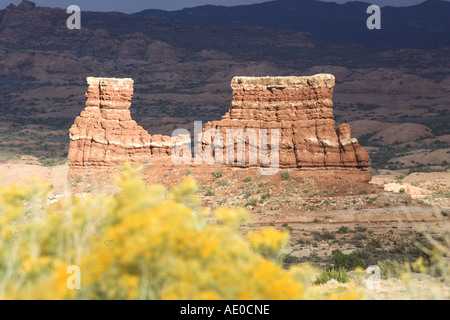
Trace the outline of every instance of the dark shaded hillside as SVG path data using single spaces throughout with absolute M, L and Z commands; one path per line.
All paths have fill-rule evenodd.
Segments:
M 208 5 L 176 11 L 146 10 L 135 14 L 139 16 L 154 16 L 164 19 L 216 24 L 253 25 L 275 28 L 290 29 L 310 33 L 320 39 L 334 42 L 357 43 L 380 48 L 398 48 L 405 47 L 429 49 L 440 48 L 450 45 L 450 2 L 430 0 L 418 5 L 407 7 L 382 7 L 382 30 L 367 30 L 366 21 L 369 16 L 365 11 L 370 4 L 362 2 L 349 2 L 345 4 L 340 4 L 310 0 L 278 0 L 258 4 L 229 7 Z

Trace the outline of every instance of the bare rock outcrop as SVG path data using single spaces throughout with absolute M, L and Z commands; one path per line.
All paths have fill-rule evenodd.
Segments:
M 267 156 L 273 149 L 271 135 L 274 128 L 280 134 L 276 142 L 278 146 L 278 155 L 277 166 L 287 168 L 298 168 L 306 170 L 332 169 L 351 169 L 351 175 L 359 176 L 359 181 L 370 181 L 370 175 L 367 170 L 369 163 L 369 155 L 350 134 L 350 125 L 342 124 L 336 130 L 332 107 L 332 98 L 335 81 L 334 76 L 327 74 L 319 74 L 311 77 L 236 77 L 232 80 L 233 98 L 230 111 L 223 116 L 222 120 L 207 123 L 203 130 L 202 149 L 206 149 L 215 140 L 205 141 L 206 132 L 210 130 L 221 133 L 225 141 L 223 156 L 226 157 L 228 148 L 238 149 L 237 143 L 240 138 L 229 140 L 225 138 L 229 131 L 251 131 L 262 136 L 262 131 L 267 134 Z M 152 136 L 131 118 L 130 109 L 133 92 L 133 79 L 99 78 L 89 77 L 86 107 L 76 119 L 70 131 L 70 146 L 68 158 L 71 178 L 80 175 L 94 175 L 102 170 L 117 170 L 125 161 L 145 163 L 157 156 L 166 156 L 168 163 L 176 145 L 190 146 L 190 136 L 173 137 L 158 135 Z M 247 145 L 244 163 L 222 161 L 222 163 L 244 167 L 267 166 L 259 159 L 253 163 L 249 161 L 251 148 Z M 188 162 L 188 164 L 200 164 L 197 162 Z
M 152 155 L 170 155 L 176 141 L 167 136 L 157 135 L 152 136 L 131 118 L 130 107 L 133 94 L 133 79 L 100 78 L 88 77 L 87 81 L 88 85 L 86 107 L 76 119 L 70 130 L 70 145 L 68 159 L 70 170 L 69 176 L 81 174 L 91 171 L 106 169 L 115 169 L 126 161 L 144 163 Z
M 365 170 L 369 164 L 369 157 L 365 149 L 360 146 L 356 139 L 352 139 L 350 135 L 350 125 L 344 123 L 335 129 L 332 98 L 335 79 L 333 75 L 327 74 L 320 74 L 308 77 L 236 77 L 232 80 L 233 98 L 230 111 L 219 121 L 209 122 L 204 129 L 217 129 L 225 136 L 228 129 L 253 129 L 257 130 L 262 129 L 278 129 L 280 137 L 279 148 L 279 163 L 281 167 L 316 168 L 357 168 Z

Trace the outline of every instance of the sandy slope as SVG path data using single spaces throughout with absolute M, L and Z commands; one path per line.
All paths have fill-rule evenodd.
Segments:
M 67 164 L 51 167 L 45 167 L 39 164 L 35 158 L 27 157 L 22 157 L 24 158 L 10 160 L 6 162 L 0 163 L 0 187 L 14 182 L 26 180 L 33 176 L 37 176 L 43 179 L 52 185 L 53 185 L 53 192 L 62 192 L 66 189 L 67 185 L 68 166 Z

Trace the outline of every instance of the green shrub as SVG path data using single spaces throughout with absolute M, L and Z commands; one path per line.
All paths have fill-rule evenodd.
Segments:
M 223 174 L 223 170 L 221 169 L 217 169 L 213 171 L 212 174 L 215 179 L 217 179 L 221 177 L 222 177 Z
M 265 193 L 261 195 L 260 203 L 262 203 L 267 199 L 270 197 L 270 193 Z
M 211 187 L 209 187 L 205 193 L 206 196 L 214 196 L 215 194 Z
M 364 268 L 364 264 L 362 260 L 356 255 L 356 253 L 345 254 L 341 252 L 342 251 L 336 249 L 332 251 L 331 261 L 333 264 L 335 268 L 343 267 L 347 270 L 353 270 L 358 267 Z
M 319 284 L 324 284 L 333 279 L 339 282 L 340 283 L 345 283 L 349 281 L 349 277 L 347 273 L 345 268 L 341 267 L 337 268 L 325 269 L 323 269 L 317 277 L 316 279 L 316 283 Z
M 280 173 L 281 179 L 285 181 L 290 179 L 290 173 L 288 171 L 284 171 Z
M 366 232 L 367 230 L 367 228 L 365 227 L 360 226 L 356 226 L 355 231 L 358 232 Z
M 283 223 L 282 226 L 284 228 L 288 231 L 290 232 L 288 233 L 292 233 L 293 228 L 292 227 L 287 224 L 289 223 Z
M 248 200 L 246 204 L 246 206 L 250 206 L 254 207 L 258 204 L 258 200 L 256 198 L 252 198 Z
M 353 236 L 352 239 L 353 240 L 357 241 L 366 240 L 367 238 L 367 236 L 363 234 L 357 234 Z
M 341 226 L 338 230 L 337 232 L 341 234 L 344 234 L 350 232 L 350 229 L 349 228 L 345 226 Z
M 368 246 L 372 248 L 381 248 L 382 244 L 381 245 L 381 240 L 379 239 L 372 239 L 367 243 L 367 247 Z
M 253 178 L 250 176 L 248 176 L 244 178 L 243 181 L 244 182 L 248 182 L 252 181 Z
M 298 263 L 300 259 L 298 257 L 287 254 L 282 258 L 283 260 L 284 265 L 287 266 L 292 264 L 296 264 Z
M 336 238 L 334 232 L 326 231 L 321 232 L 317 231 L 316 231 L 312 232 L 312 233 L 314 237 L 314 240 L 333 240 Z
M 403 265 L 396 261 L 392 260 L 382 260 L 384 261 L 380 261 L 376 264 L 380 267 L 381 273 L 382 280 L 383 279 L 396 278 L 400 278 L 404 270 L 404 269 Z
M 300 238 L 297 240 L 297 244 L 299 244 L 303 246 L 304 245 L 311 245 L 311 241 L 307 239 Z

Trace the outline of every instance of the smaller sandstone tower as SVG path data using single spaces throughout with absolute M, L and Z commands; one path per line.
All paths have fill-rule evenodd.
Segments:
M 171 154 L 173 145 L 171 137 L 156 135 L 152 136 L 132 119 L 130 111 L 134 80 L 130 79 L 102 78 L 87 77 L 88 85 L 86 107 L 76 119 L 70 130 L 70 145 L 68 159 L 70 168 L 69 176 L 85 175 L 90 173 L 94 174 L 100 170 L 108 170 L 117 169 L 126 161 L 143 163 L 153 154 Z

